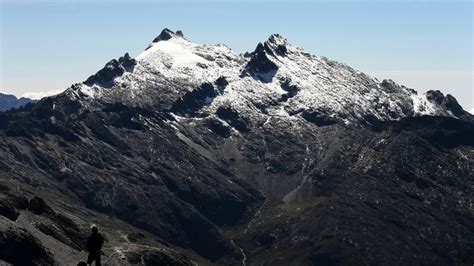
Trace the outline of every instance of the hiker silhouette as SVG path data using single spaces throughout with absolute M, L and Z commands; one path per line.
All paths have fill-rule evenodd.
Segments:
M 104 240 L 104 239 L 101 233 L 100 234 L 98 228 L 96 225 L 92 225 L 91 228 L 91 234 L 88 239 L 87 244 L 87 250 L 89 253 L 87 261 L 87 264 L 91 264 L 95 261 L 95 266 L 100 266 L 101 264 L 101 250 Z

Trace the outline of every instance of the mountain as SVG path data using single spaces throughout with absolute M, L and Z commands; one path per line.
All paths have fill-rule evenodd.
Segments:
M 311 120 L 323 119 L 322 123 L 341 122 L 348 124 L 370 124 L 372 120 L 398 120 L 402 118 L 427 114 L 454 117 L 466 116 L 465 112 L 452 96 L 433 91 L 420 95 L 414 90 L 396 84 L 390 80 L 379 81 L 338 62 L 308 54 L 301 48 L 291 45 L 282 36 L 275 34 L 263 43 L 259 43 L 254 52 L 243 55 L 236 54 L 224 45 L 197 45 L 186 40 L 183 36 L 165 29 L 149 46 L 145 51 L 133 59 L 127 54 L 117 60 L 110 61 L 104 68 L 84 82 L 69 90 L 69 94 L 85 95 L 89 98 L 135 106 L 156 110 L 169 110 L 179 97 L 185 99 L 205 84 L 213 84 L 215 93 L 203 94 L 194 108 L 178 111 L 214 113 L 220 107 L 226 106 L 253 119 L 264 121 L 270 117 L 301 117 Z M 176 105 L 172 111 L 178 113 Z
M 454 97 L 435 90 L 422 94 L 388 80 L 380 81 L 335 61 L 309 54 L 275 33 L 249 53 L 237 54 L 224 45 L 200 45 L 187 41 L 182 33 L 164 29 L 142 53 L 133 59 L 127 54 L 111 61 L 84 82 L 73 85 L 64 92 L 17 111 L 0 113 L 0 189 L 3 199 L 0 206 L 1 250 L 0 259 L 9 263 L 72 264 L 86 256 L 83 247 L 89 224 L 94 222 L 105 231 L 104 260 L 110 264 L 189 265 L 194 264 L 253 265 L 420 264 L 471 265 L 474 261 L 474 215 L 472 208 L 474 179 L 474 118 L 459 105 Z
M 37 101 L 31 99 L 22 97 L 20 98 L 16 98 L 16 96 L 7 94 L 0 93 L 0 112 L 5 111 L 12 109 L 16 109 L 21 107 L 29 103 L 32 103 Z

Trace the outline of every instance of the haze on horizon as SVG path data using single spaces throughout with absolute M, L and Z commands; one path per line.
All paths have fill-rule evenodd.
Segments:
M 264 41 L 271 33 L 280 33 L 292 43 L 302 47 L 308 52 L 334 59 L 380 79 L 390 78 L 399 83 L 423 92 L 434 88 L 454 95 L 466 110 L 474 109 L 473 68 L 473 13 L 474 5 L 473 1 L 439 1 L 432 3 L 417 1 L 347 1 L 343 2 L 309 1 L 176 1 L 82 1 L 69 0 L 43 1 L 26 1 L 0 0 L 1 17 L 0 34 L 1 38 L 0 91 L 17 95 L 38 96 L 45 92 L 64 90 L 72 84 L 83 81 L 113 58 L 117 58 L 128 52 L 133 56 L 137 56 L 164 27 L 183 31 L 186 38 L 193 42 L 213 44 L 224 43 L 237 52 L 253 51 L 258 42 Z

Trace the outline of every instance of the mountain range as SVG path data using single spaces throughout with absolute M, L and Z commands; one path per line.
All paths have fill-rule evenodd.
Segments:
M 134 59 L 127 54 L 111 61 L 84 82 L 75 84 L 60 94 L 46 98 L 20 109 L 0 113 L 0 261 L 16 265 L 73 264 L 87 256 L 84 246 L 89 224 L 94 223 L 105 233 L 104 262 L 114 265 L 336 265 L 343 264 L 397 265 L 402 264 L 471 265 L 474 261 L 474 117 L 463 109 L 453 96 L 435 90 L 422 94 L 389 80 L 380 81 L 339 62 L 307 53 L 278 34 L 272 35 L 252 52 L 237 54 L 225 45 L 202 45 L 187 41 L 182 32 L 165 29 Z
M 21 107 L 29 103 L 37 102 L 36 101 L 25 97 L 17 98 L 16 96 L 2 93 L 0 93 L 0 112 L 5 111 L 12 109 L 16 109 Z

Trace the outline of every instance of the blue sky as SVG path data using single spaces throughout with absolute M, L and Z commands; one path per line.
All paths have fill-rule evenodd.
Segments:
M 1 76 L 0 91 L 21 95 L 27 92 L 34 92 L 64 89 L 73 83 L 82 81 L 102 67 L 110 59 L 117 58 L 127 52 L 134 56 L 138 55 L 165 26 L 173 30 L 181 29 L 189 40 L 199 43 L 224 43 L 238 52 L 252 51 L 258 42 L 263 41 L 272 33 L 280 33 L 292 43 L 304 47 L 307 51 L 339 61 L 379 78 L 389 78 L 423 92 L 429 89 L 437 89 L 454 94 L 466 109 L 474 108 L 473 81 L 473 1 L 467 1 L 317 1 L 123 1 L 87 1 L 59 0 L 53 1 L 1 0 Z

